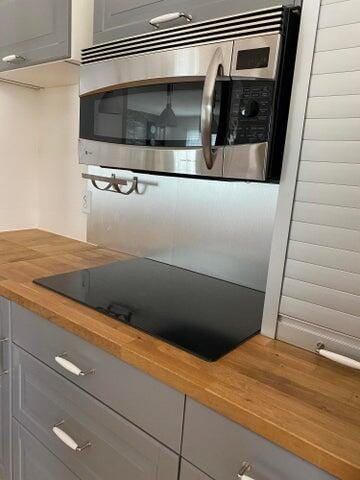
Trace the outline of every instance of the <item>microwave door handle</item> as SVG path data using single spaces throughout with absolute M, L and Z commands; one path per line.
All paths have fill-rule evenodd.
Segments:
M 212 169 L 216 156 L 216 148 L 212 146 L 211 140 L 212 134 L 212 127 L 213 107 L 215 90 L 216 78 L 223 68 L 224 60 L 222 50 L 219 46 L 215 52 L 209 64 L 204 84 L 202 100 L 201 117 L 201 132 L 203 156 L 207 167 L 210 171 Z

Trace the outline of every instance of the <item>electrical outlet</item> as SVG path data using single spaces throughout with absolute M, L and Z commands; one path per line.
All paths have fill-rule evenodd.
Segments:
M 90 214 L 91 210 L 92 191 L 88 190 L 84 192 L 82 198 L 82 209 L 81 207 L 82 212 L 86 214 Z

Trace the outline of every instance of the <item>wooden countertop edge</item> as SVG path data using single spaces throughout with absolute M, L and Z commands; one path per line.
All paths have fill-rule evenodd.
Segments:
M 260 417 L 241 405 L 226 400 L 218 393 L 209 388 L 202 388 L 184 375 L 176 374 L 162 363 L 151 360 L 132 347 L 136 339 L 120 345 L 109 338 L 70 320 L 47 307 L 16 293 L 9 287 L 0 282 L 0 295 L 26 308 L 105 351 L 147 373 L 155 378 L 226 417 L 276 444 L 333 475 L 345 480 L 360 480 L 360 468 L 319 447 L 315 447 L 312 443 Z M 146 334 L 140 334 L 140 339 Z M 131 327 L 123 326 L 127 328 L 132 329 Z

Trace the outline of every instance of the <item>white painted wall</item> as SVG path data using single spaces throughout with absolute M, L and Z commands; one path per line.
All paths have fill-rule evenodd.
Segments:
M 37 201 L 38 169 L 38 141 L 39 137 L 38 118 L 38 92 L 28 89 L 0 83 L 0 231 L 34 227 L 38 224 L 38 205 Z
M 0 184 L 0 231 L 37 227 L 77 239 L 86 240 L 86 216 L 81 211 L 81 201 L 83 185 L 81 178 L 81 168 L 78 164 L 77 151 L 79 116 L 78 85 L 44 89 L 37 91 L 21 87 L 8 85 L 0 83 L 0 163 L 1 167 Z
M 38 182 L 38 207 L 39 211 L 38 226 L 43 229 L 81 240 L 86 240 L 86 215 L 81 212 L 82 193 L 84 184 L 81 178 L 82 167 L 78 164 L 78 155 L 77 151 L 78 143 L 79 115 L 78 85 L 63 87 L 49 88 L 39 91 L 40 100 L 39 109 L 40 116 L 39 123 L 40 134 L 39 139 Z

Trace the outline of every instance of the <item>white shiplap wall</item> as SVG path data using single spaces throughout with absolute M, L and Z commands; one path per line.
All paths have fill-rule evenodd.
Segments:
M 314 341 L 320 337 L 327 340 L 338 351 L 360 358 L 360 325 L 360 0 L 323 0 L 321 5 L 300 159 L 280 303 L 277 337 L 306 348 L 315 349 Z

